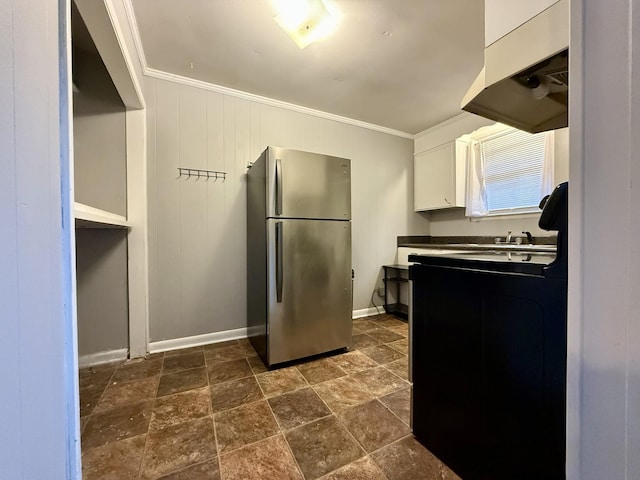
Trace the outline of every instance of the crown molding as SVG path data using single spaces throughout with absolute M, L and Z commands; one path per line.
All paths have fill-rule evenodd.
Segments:
M 210 83 L 150 68 L 146 68 L 145 75 L 151 77 L 185 85 L 223 94 L 229 96 L 251 101 L 292 111 L 339 122 L 379 132 L 413 140 L 415 135 L 389 128 L 326 112 L 249 93 Z
M 126 12 L 144 75 L 150 77 L 181 84 L 259 103 L 342 123 L 404 138 L 414 140 L 415 135 L 413 134 L 366 122 L 294 104 L 222 86 L 208 82 L 194 79 L 151 68 L 147 62 L 131 0 L 123 0 Z
M 133 37 L 134 43 L 139 59 L 142 68 L 143 74 L 146 74 L 146 70 L 148 69 L 148 66 L 142 43 L 134 10 L 132 5 L 131 0 L 123 0 L 123 4 L 126 14 L 130 29 Z

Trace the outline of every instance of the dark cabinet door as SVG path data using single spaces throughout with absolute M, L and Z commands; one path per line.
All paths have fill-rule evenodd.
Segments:
M 456 281 L 451 272 L 441 269 L 435 274 L 425 274 L 418 280 L 414 280 L 413 355 L 414 384 L 413 391 L 413 428 L 415 436 L 444 462 L 462 474 L 465 463 L 480 465 L 482 461 L 481 441 L 482 419 L 482 344 L 477 340 L 482 336 L 481 307 L 481 295 L 469 289 L 464 292 L 464 301 L 460 301 L 460 292 L 454 286 Z
M 413 334 L 414 430 L 417 438 L 466 480 L 481 479 L 540 479 L 551 480 L 564 478 L 565 439 L 566 319 L 566 281 L 533 276 L 437 267 L 419 266 L 411 269 L 414 291 Z

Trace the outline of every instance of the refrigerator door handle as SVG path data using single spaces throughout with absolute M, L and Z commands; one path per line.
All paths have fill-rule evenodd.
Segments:
M 275 169 L 276 180 L 275 187 L 276 192 L 276 196 L 275 215 L 282 215 L 282 166 L 280 158 L 276 158 Z
M 283 236 L 283 222 L 276 222 L 275 228 L 276 244 L 276 295 L 277 303 L 282 303 L 283 278 L 283 245 L 284 241 Z

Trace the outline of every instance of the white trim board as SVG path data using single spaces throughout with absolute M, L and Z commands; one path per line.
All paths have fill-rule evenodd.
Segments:
M 157 341 L 149 343 L 149 353 L 157 353 L 192 347 L 205 345 L 244 338 L 248 338 L 248 328 L 241 328 L 199 335 L 166 340 Z M 384 309 L 380 308 L 382 312 L 378 311 L 375 307 L 353 311 L 353 318 L 359 318 L 384 313 Z
M 78 366 L 81 368 L 119 361 L 126 360 L 128 356 L 128 349 L 126 348 L 111 350 L 91 354 L 81 355 L 78 358 Z
M 83 204 L 79 202 L 74 202 L 74 216 L 76 221 L 76 225 L 82 227 L 107 228 L 119 227 L 126 228 L 131 226 L 125 217 L 120 215 Z
M 352 315 L 352 319 L 355 319 L 369 316 L 382 314 L 386 313 L 383 307 L 371 307 L 357 310 L 353 310 Z
M 235 329 L 199 335 L 159 341 L 149 343 L 149 353 L 155 353 L 162 352 L 185 348 L 198 346 L 238 339 L 247 338 L 248 328 Z
M 148 66 L 131 0 L 123 0 L 126 12 L 144 75 L 160 79 L 219 93 L 230 96 L 313 116 L 343 123 L 379 132 L 413 140 L 415 135 L 386 127 L 302 106 L 269 98 L 234 89 L 158 70 Z

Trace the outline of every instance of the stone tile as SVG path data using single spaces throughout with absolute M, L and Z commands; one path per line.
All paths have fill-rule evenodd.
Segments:
M 91 367 L 83 369 L 79 372 L 80 417 L 83 417 L 91 414 L 114 373 L 116 368 L 114 365 L 107 367 Z
M 213 459 L 206 462 L 192 466 L 171 474 L 162 477 L 158 480 L 220 480 L 219 468 L 217 459 Z
M 106 388 L 95 408 L 93 413 L 99 413 L 129 404 L 138 403 L 144 400 L 154 398 L 158 387 L 159 376 L 124 382 L 111 382 Z
M 88 423 L 88 419 L 91 417 L 80 417 L 80 433 L 82 434 L 87 423 Z
M 261 373 L 266 372 L 269 370 L 268 369 L 262 361 L 259 356 L 255 355 L 254 356 L 248 357 L 247 360 L 249 363 L 252 369 L 254 374 L 258 374 Z
M 381 343 L 388 343 L 393 342 L 399 340 L 403 338 L 402 336 L 389 330 L 385 328 L 377 328 L 366 332 L 366 334 L 371 337 L 377 340 Z
M 408 338 L 402 338 L 402 339 L 386 344 L 393 349 L 405 355 L 408 355 L 408 351 L 409 347 L 408 342 Z
M 383 365 L 389 370 L 403 379 L 407 381 L 409 380 L 408 373 L 408 357 L 405 357 L 390 363 Z
M 362 334 L 367 332 L 367 330 L 353 325 L 352 328 L 352 335 Z M 375 326 L 374 327 L 375 329 Z
M 218 412 L 263 399 L 263 395 L 261 390 L 254 377 L 247 377 L 240 379 L 209 386 L 210 387 L 213 412 Z
M 207 364 L 211 364 L 219 362 L 225 362 L 245 358 L 249 356 L 255 355 L 255 352 L 251 353 L 248 353 L 248 347 L 239 345 L 236 340 L 236 343 L 231 345 L 214 347 L 208 346 L 204 349 Z
M 411 393 L 411 388 L 406 388 L 380 398 L 379 400 L 388 408 L 402 420 L 405 424 L 410 425 Z
M 380 342 L 372 337 L 365 333 L 360 334 L 354 334 L 352 337 L 352 341 L 351 350 L 357 350 L 369 347 L 380 344 Z
M 364 457 L 322 477 L 320 480 L 388 480 L 387 478 L 377 465 L 368 457 Z
M 318 419 L 331 414 L 331 412 L 322 400 L 312 388 L 305 388 L 300 390 L 269 399 L 268 401 L 279 424 L 284 429 L 291 429 Z
M 82 460 L 82 478 L 85 480 L 135 480 L 137 479 L 145 444 L 145 434 L 133 437 L 101 446 L 89 449 L 83 449 Z
M 387 315 L 387 316 L 374 320 L 377 325 L 382 326 L 386 328 L 397 327 L 407 327 L 409 322 L 404 321 L 392 316 Z
M 151 480 L 212 458 L 216 456 L 216 450 L 215 437 L 212 416 L 174 425 L 161 429 L 149 431 L 140 474 L 140 480 Z
M 95 407 L 99 401 L 102 394 L 104 390 L 104 389 L 98 391 L 94 391 L 80 390 L 79 394 L 80 406 L 80 414 L 81 418 L 85 417 L 92 414 Z
M 239 349 L 244 352 L 244 353 L 246 357 L 251 356 L 257 355 L 257 353 L 253 346 L 248 342 L 243 342 L 239 339 Z
M 104 413 L 97 413 L 88 418 L 87 423 L 82 433 L 81 442 L 82 449 L 84 450 L 114 442 L 146 433 L 150 421 L 153 404 L 153 399 L 149 401 L 128 405 L 108 411 Z
M 395 415 L 376 399 L 345 411 L 339 417 L 343 424 L 347 429 L 367 452 L 371 452 L 380 448 L 411 433 L 409 427 L 405 424 Z
M 254 375 L 253 372 L 247 360 L 248 359 L 239 359 L 226 362 L 215 363 L 208 366 L 207 370 L 208 374 L 209 382 L 211 385 Z
M 266 401 L 258 401 L 233 409 L 224 411 L 215 415 L 214 417 L 218 446 L 219 454 L 225 453 L 274 435 L 279 433 L 279 428 L 272 413 Z
M 305 387 L 307 383 L 305 379 L 295 367 L 290 367 L 255 375 L 266 398 L 279 395 Z
M 225 341 L 213 343 L 206 345 L 203 346 L 203 347 L 205 354 L 208 352 L 230 346 L 236 346 L 240 344 L 239 340 L 227 340 L 229 341 Z
M 115 371 L 111 381 L 114 382 L 119 382 L 135 380 L 152 377 L 159 375 L 162 367 L 162 359 L 148 360 L 143 358 L 129 361 L 118 367 Z
M 333 357 L 331 360 L 349 375 L 369 368 L 377 367 L 379 365 L 360 351 L 353 351 Z
M 157 394 L 158 397 L 169 395 L 189 390 L 206 386 L 208 384 L 206 368 L 202 367 L 161 376 Z
M 383 396 L 406 387 L 409 385 L 408 383 L 396 375 L 392 373 L 383 367 L 378 367 L 376 368 L 356 373 L 351 376 L 365 386 L 374 396 Z
M 194 347 L 193 347 L 178 349 L 165 352 L 165 358 L 167 357 L 185 355 L 190 355 L 200 353 L 204 352 L 203 351 L 203 347 L 201 346 L 196 346 Z
M 364 452 L 347 431 L 334 416 L 331 416 L 286 432 L 285 435 L 295 458 L 306 479 L 314 479 L 351 462 L 363 456 Z
M 357 330 L 358 333 L 363 333 L 369 330 L 372 330 L 379 327 L 377 324 L 371 320 L 363 318 L 359 319 L 354 319 L 352 323 L 354 334 Z
M 329 358 L 324 358 L 322 359 L 302 364 L 296 367 L 300 373 L 304 376 L 308 383 L 313 384 L 319 383 L 344 376 L 346 374 Z
M 346 409 L 373 399 L 374 395 L 360 382 L 356 380 L 350 375 L 316 385 L 313 388 L 316 392 L 332 411 L 337 413 Z
M 363 353 L 379 364 L 385 364 L 407 356 L 385 345 L 377 345 L 362 349 Z
M 282 435 L 278 435 L 220 456 L 220 466 L 222 477 L 226 480 L 304 480 Z
M 154 353 L 147 353 L 144 358 L 147 360 L 152 360 L 163 359 L 165 355 L 165 352 L 158 352 Z
M 386 327 L 385 328 L 404 337 L 408 337 L 408 328 L 407 324 L 402 326 L 398 326 Z
M 195 389 L 159 398 L 155 402 L 152 413 L 150 428 L 157 429 L 211 415 L 211 401 L 210 392 L 207 386 L 199 389 Z
M 92 388 L 100 388 L 104 389 L 118 366 L 112 365 L 108 365 L 106 366 L 100 366 L 83 368 L 79 372 L 79 385 L 80 389 Z
M 422 480 L 427 479 L 450 480 L 460 480 L 460 478 L 441 462 L 430 452 L 420 444 L 411 435 L 402 440 L 391 444 L 372 454 L 372 458 L 390 480 Z
M 201 347 L 197 347 L 200 348 L 200 352 L 199 352 L 169 356 L 165 357 L 162 370 L 163 375 L 174 373 L 185 370 L 189 370 L 194 368 L 203 367 L 205 364 L 204 355 Z

